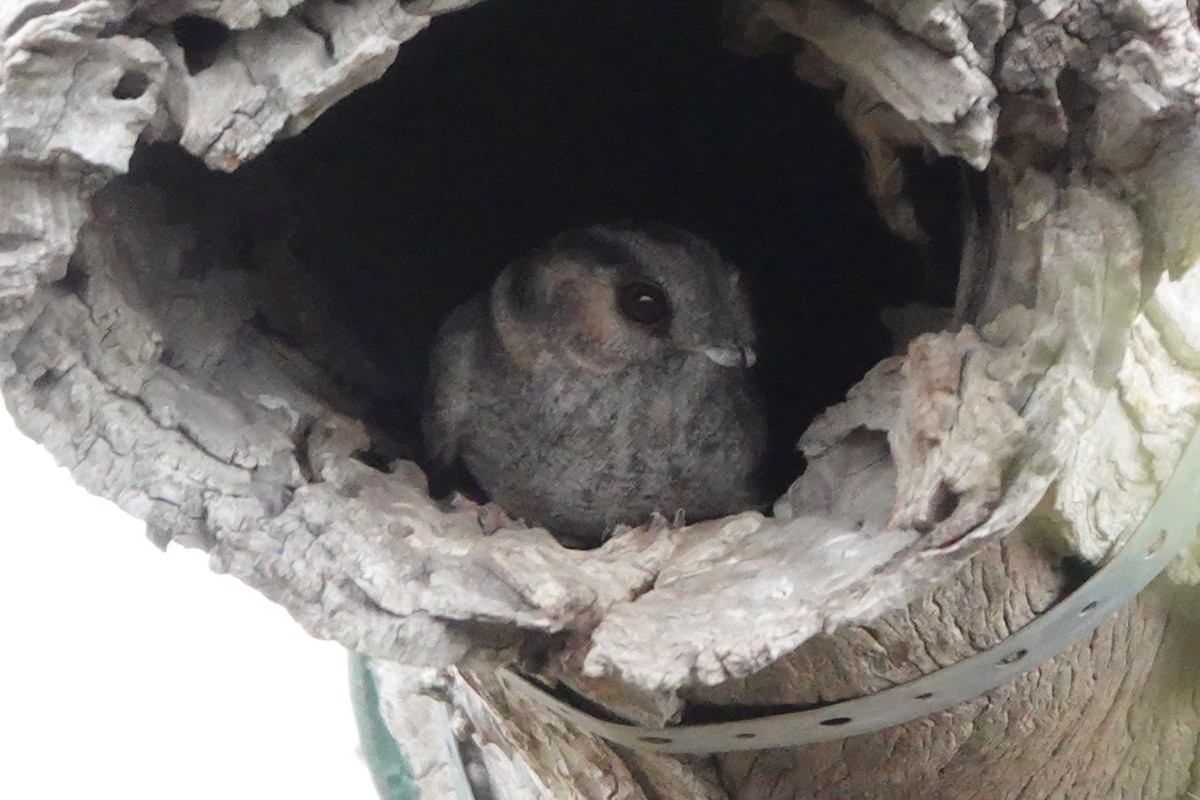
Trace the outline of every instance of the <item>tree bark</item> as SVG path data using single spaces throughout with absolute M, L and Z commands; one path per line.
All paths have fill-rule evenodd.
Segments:
M 288 609 L 307 630 L 373 657 L 385 716 L 417 765 L 427 797 L 446 797 L 444 743 L 418 733 L 434 701 L 454 706 L 457 735 L 477 753 L 497 797 L 755 798 L 798 797 L 1163 798 L 1199 793 L 1200 699 L 1188 669 L 1198 653 L 1190 611 L 1200 570 L 1196 545 L 1132 605 L 1086 641 L 989 696 L 916 722 L 843 741 L 784 750 L 686 758 L 621 751 L 507 692 L 494 678 L 495 667 L 517 659 L 626 718 L 651 725 L 676 722 L 688 706 L 804 705 L 855 696 L 914 678 L 991 645 L 1049 607 L 1072 585 L 1062 554 L 1101 562 L 1141 520 L 1171 474 L 1200 412 L 1200 276 L 1198 257 L 1200 36 L 1185 0 L 1107 2 L 743 0 L 726 8 L 741 49 L 791 52 L 798 78 L 829 89 L 865 154 L 869 192 L 892 229 L 914 242 L 926 240 L 901 157 L 913 148 L 960 159 L 980 172 L 963 199 L 968 228 L 956 305 L 947 325 L 916 336 L 815 421 L 800 442 L 810 464 L 768 517 L 752 512 L 678 529 L 633 528 L 589 553 L 562 549 L 546 531 L 514 525 L 466 499 L 451 508 L 430 499 L 423 473 L 410 461 L 374 464 L 382 439 L 352 383 L 384 396 L 389 377 L 315 300 L 322 292 L 289 248 L 286 205 L 248 164 L 274 140 L 299 134 L 336 101 L 379 76 L 432 15 L 470 3 L 197 1 L 44 3 L 22 0 L 0 9 L 0 384 L 12 415 L 87 487 L 147 521 L 153 541 L 205 548 L 216 569 L 234 574 Z M 178 142 L 192 160 L 145 148 L 152 141 Z

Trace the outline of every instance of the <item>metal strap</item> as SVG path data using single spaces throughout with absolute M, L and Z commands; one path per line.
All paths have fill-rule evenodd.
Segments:
M 803 711 L 761 716 L 735 722 L 657 727 L 643 727 L 601 719 L 558 698 L 510 666 L 500 668 L 499 677 L 511 690 L 554 711 L 583 730 L 629 748 L 658 752 L 709 753 L 795 746 L 850 737 L 912 721 L 981 696 L 1053 658 L 1075 642 L 1088 635 L 1150 583 L 1200 530 L 1200 427 L 1184 450 L 1171 478 L 1133 536 L 1092 577 L 1064 599 L 995 646 L 915 680 L 868 695 Z

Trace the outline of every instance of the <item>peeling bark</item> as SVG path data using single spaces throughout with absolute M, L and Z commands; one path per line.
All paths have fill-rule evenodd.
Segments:
M 1058 658 L 978 701 L 881 733 L 793 750 L 690 759 L 620 752 L 504 692 L 492 672 L 514 658 L 638 722 L 676 722 L 687 708 L 823 702 L 903 682 L 993 644 L 1069 589 L 1057 553 L 1101 561 L 1140 521 L 1171 473 L 1200 413 L 1200 319 L 1196 314 L 1200 153 L 1194 110 L 1200 91 L 1200 35 L 1183 0 L 1089 2 L 742 0 L 733 9 L 747 49 L 783 48 L 794 54 L 797 76 L 829 88 L 866 156 L 868 191 L 899 235 L 925 242 L 902 155 L 915 149 L 962 159 L 983 174 L 963 213 L 971 218 L 954 318 L 882 363 L 811 426 L 800 443 L 811 465 L 767 517 L 752 512 L 680 529 L 628 529 L 593 552 L 563 550 L 545 530 L 523 528 L 472 502 L 434 503 L 408 446 L 371 426 L 359 389 L 386 395 L 390 378 L 337 323 L 290 248 L 285 210 L 235 171 L 213 196 L 170 162 L 125 174 L 139 142 L 175 141 L 213 170 L 234 171 L 381 73 L 433 15 L 470 2 L 184 0 L 56 3 L 18 1 L 0 10 L 0 386 L 17 423 L 71 469 L 77 481 L 147 521 L 154 541 L 205 548 L 214 563 L 286 607 L 308 631 L 376 657 L 393 731 L 410 745 L 430 796 L 442 791 L 447 754 L 420 732 L 431 694 L 451 702 L 499 797 L 984 797 L 1157 798 L 1200 792 L 1194 761 L 1200 708 L 1186 665 L 1196 660 L 1195 628 L 1184 615 L 1200 576 L 1200 544 L 1133 605 Z M 177 23 L 198 16 L 214 20 L 208 41 L 180 45 Z M 363 454 L 389 452 L 386 470 Z

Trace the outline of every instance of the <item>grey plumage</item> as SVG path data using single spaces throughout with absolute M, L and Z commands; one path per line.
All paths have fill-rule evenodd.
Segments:
M 756 506 L 755 472 L 765 449 L 765 425 L 745 368 L 753 363 L 753 326 L 737 273 L 710 245 L 678 229 L 656 226 L 597 226 L 569 231 L 505 269 L 489 290 L 457 308 L 442 325 L 430 364 L 430 401 L 422 422 L 426 443 L 435 464 L 445 467 L 459 457 L 476 480 L 508 514 L 544 526 L 566 542 L 596 544 L 615 523 L 640 524 L 655 510 L 671 518 L 680 509 L 691 522 Z

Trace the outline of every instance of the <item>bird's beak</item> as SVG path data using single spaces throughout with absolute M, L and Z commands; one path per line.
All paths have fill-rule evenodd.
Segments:
M 711 361 L 723 367 L 738 367 L 745 368 L 752 367 L 756 362 L 757 356 L 753 348 L 747 345 L 731 345 L 698 348 L 698 351 Z

